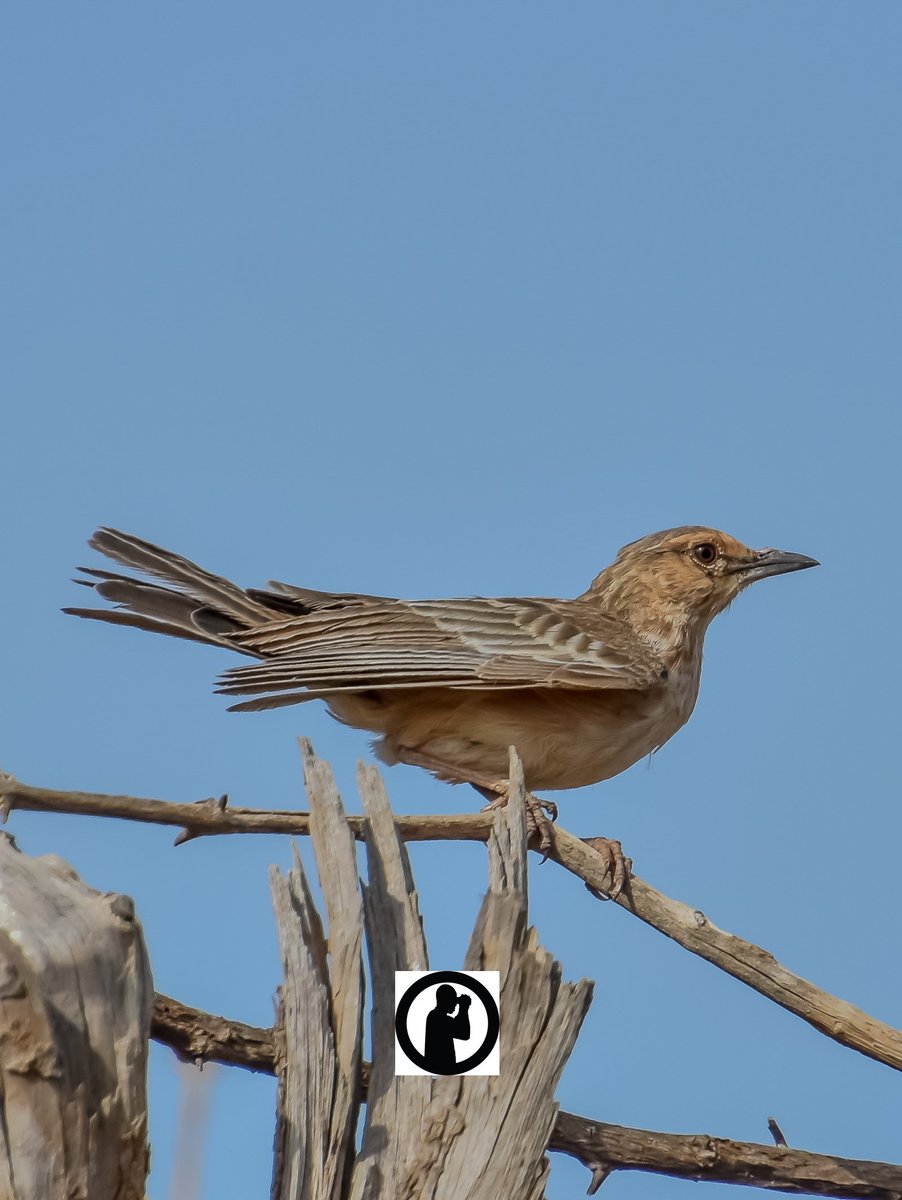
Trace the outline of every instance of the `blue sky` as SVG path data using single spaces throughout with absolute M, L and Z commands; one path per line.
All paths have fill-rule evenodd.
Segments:
M 82 598 L 68 580 L 96 524 L 114 524 L 163 543 L 249 585 L 274 577 L 319 587 L 404 595 L 576 594 L 624 542 L 664 526 L 700 522 L 821 559 L 822 569 L 759 584 L 711 628 L 701 697 L 693 720 L 657 757 L 609 783 L 560 796 L 562 822 L 576 833 L 619 836 L 643 877 L 880 1018 L 902 1024 L 898 780 L 898 411 L 900 292 L 899 5 L 821 0 L 452 5 L 245 4 L 11 5 L 2 13 L 4 442 L 3 767 L 29 783 L 188 800 L 227 790 L 238 805 L 301 805 L 296 735 L 304 732 L 333 763 L 349 804 L 366 736 L 341 728 L 316 707 L 234 716 L 209 689 L 228 654 L 72 620 L 58 610 Z M 902 1160 L 900 1081 L 891 1071 L 840 1047 L 614 908 L 593 902 L 579 883 L 549 863 L 533 872 L 533 917 L 569 977 L 596 979 L 596 998 L 558 1094 L 563 1107 L 619 1123 L 764 1141 L 773 1114 L 793 1145 L 851 1156 Z M 290 862 L 285 839 L 208 839 L 172 850 L 170 832 L 96 820 L 15 814 L 10 826 L 27 853 L 61 853 L 96 887 L 134 894 L 161 992 L 245 1020 L 268 1025 L 279 973 L 265 868 Z M 214 1075 L 203 1197 L 265 1195 L 270 1171 L 273 1083 L 225 1069 Z M 485 883 L 484 852 L 467 846 L 413 847 L 434 966 L 458 966 Z M 168 1050 L 155 1049 L 151 1075 L 154 1200 L 168 1195 L 178 1077 Z M 387 778 L 398 811 L 465 811 L 475 798 L 398 767 Z M 696 1195 L 690 1183 L 616 1174 L 604 1187 L 611 1199 Z M 549 1200 L 583 1194 L 586 1171 L 555 1156 Z

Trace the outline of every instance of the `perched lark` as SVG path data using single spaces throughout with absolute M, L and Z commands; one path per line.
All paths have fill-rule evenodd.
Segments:
M 756 551 L 715 529 L 687 525 L 630 542 L 576 599 L 484 598 L 408 601 L 368 595 L 328 593 L 271 581 L 266 590 L 243 589 L 181 557 L 128 534 L 103 527 L 91 540 L 92 547 L 127 567 L 166 582 L 162 584 L 86 567 L 83 582 L 117 607 L 104 610 L 69 608 L 72 614 L 228 647 L 260 661 L 225 672 L 217 691 L 232 696 L 253 696 L 232 708 L 247 712 L 322 698 L 338 721 L 379 734 L 375 749 L 384 762 L 420 765 L 445 781 L 468 782 L 495 799 L 505 796 L 509 746 L 518 747 L 529 790 L 567 789 L 613 777 L 664 744 L 689 719 L 698 695 L 704 635 L 711 620 L 753 581 L 817 565 L 815 559 L 771 549 Z M 537 801 L 531 811 L 547 848 L 548 828 Z M 612 843 L 619 890 L 625 871 L 618 844 Z

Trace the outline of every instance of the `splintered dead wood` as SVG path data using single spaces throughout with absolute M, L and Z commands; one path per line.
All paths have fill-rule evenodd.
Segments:
M 344 1197 L 355 1154 L 354 1144 L 360 1098 L 364 997 L 362 949 L 364 923 L 354 844 L 329 767 L 307 754 L 304 761 L 306 786 L 311 797 L 311 831 L 329 926 L 328 944 L 301 859 L 295 852 L 294 865 L 286 875 L 271 869 L 271 884 L 283 970 L 275 1057 L 279 1084 L 272 1196 L 316 1200 Z
M 394 971 L 427 969 L 427 952 L 413 876 L 380 776 L 373 768 L 362 768 L 359 781 L 367 818 L 367 884 L 360 893 L 352 840 L 331 773 L 304 743 L 305 778 L 311 805 L 311 831 L 329 924 L 328 959 L 321 925 L 314 915 L 310 887 L 299 859 L 286 877 L 273 877 L 283 958 L 288 966 L 282 1000 L 286 1020 L 283 1049 L 275 1049 L 280 1078 L 277 1195 L 363 1199 L 377 1194 L 411 1200 L 493 1200 L 506 1194 L 536 1200 L 543 1196 L 549 1167 L 545 1154 L 556 1116 L 554 1091 L 591 999 L 591 984 L 561 982 L 561 970 L 528 927 L 525 804 L 519 767 L 511 804 L 496 815 L 489 839 L 489 886 L 470 943 L 464 969 L 500 971 L 503 1072 L 497 1076 L 441 1077 L 394 1075 Z M 354 1131 L 361 1059 L 361 955 L 364 930 L 370 959 L 373 1058 L 360 1152 L 354 1153 Z M 309 1042 L 310 1050 L 293 1047 L 300 1038 Z M 328 1167 L 321 1151 L 330 1137 Z

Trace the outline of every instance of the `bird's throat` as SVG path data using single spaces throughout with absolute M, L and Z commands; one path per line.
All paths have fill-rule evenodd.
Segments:
M 653 581 L 633 576 L 612 574 L 607 580 L 601 575 L 586 595 L 611 615 L 619 618 L 652 647 L 670 669 L 687 659 L 693 659 L 700 653 L 705 633 L 713 615 L 698 606 L 687 605 L 682 598 L 670 595 Z

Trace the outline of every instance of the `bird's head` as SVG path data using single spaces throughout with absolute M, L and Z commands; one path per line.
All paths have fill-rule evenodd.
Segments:
M 815 559 L 800 554 L 771 549 L 753 550 L 726 533 L 704 526 L 686 526 L 652 534 L 622 547 L 614 562 L 593 581 L 589 594 L 602 596 L 607 606 L 636 627 L 653 631 L 660 624 L 661 632 L 703 630 L 714 616 L 725 609 L 742 590 L 757 580 L 819 565 Z

